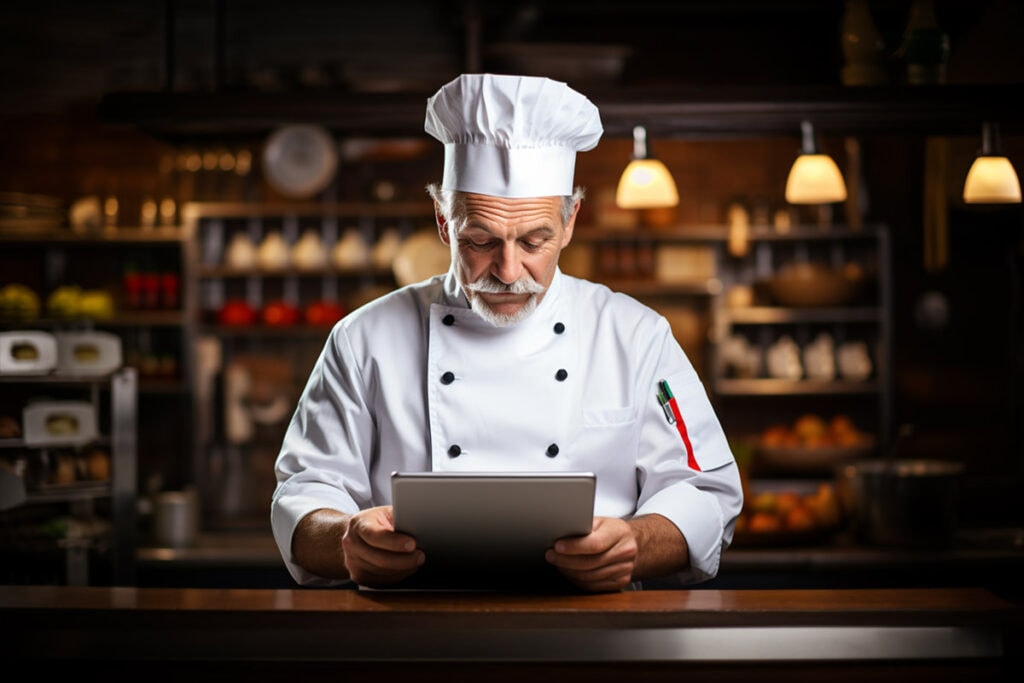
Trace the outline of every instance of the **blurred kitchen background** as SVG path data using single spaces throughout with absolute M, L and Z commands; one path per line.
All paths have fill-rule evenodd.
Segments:
M 576 174 L 588 197 L 562 269 L 627 291 L 662 311 L 701 373 L 747 475 L 749 508 L 722 575 L 799 583 L 808 577 L 795 569 L 835 552 L 872 548 L 870 569 L 889 570 L 885 558 L 918 546 L 943 554 L 950 577 L 969 562 L 980 572 L 1019 567 L 1024 519 L 1018 493 L 1024 483 L 1021 203 L 964 202 L 964 178 L 983 145 L 983 130 L 1018 170 L 1024 157 L 1022 3 L 1009 0 L 378 1 L 374 2 L 189 0 L 154 2 L 53 0 L 0 9 L 0 328 L 9 365 L 0 368 L 2 582 L 288 584 L 268 535 L 273 460 L 298 393 L 332 323 L 363 301 L 447 266 L 433 239 L 433 215 L 423 185 L 440 177 L 443 150 L 422 128 L 425 98 L 462 71 L 529 73 L 567 81 L 600 106 L 606 133 L 597 149 L 579 156 Z M 857 511 L 845 464 L 894 458 L 952 464 L 928 479 L 934 490 L 907 508 L 889 508 L 901 538 L 879 539 Z M 784 193 L 805 124 L 843 172 L 847 198 L 795 204 Z M 641 126 L 649 155 L 665 162 L 679 193 L 675 206 L 623 209 L 615 195 Z M 115 365 L 96 372 L 46 361 L 46 342 L 24 332 L 111 335 Z M 27 417 L 34 404 L 84 401 L 98 433 L 32 435 Z M 864 555 L 840 555 L 845 573 L 866 568 Z M 810 520 L 785 517 L 797 505 L 817 510 Z M 969 546 L 986 556 L 948 554 Z

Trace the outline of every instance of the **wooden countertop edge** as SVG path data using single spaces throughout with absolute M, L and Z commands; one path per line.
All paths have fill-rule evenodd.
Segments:
M 983 589 L 935 588 L 908 589 L 720 590 L 705 589 L 627 592 L 595 595 L 532 595 L 509 593 L 366 591 L 327 589 L 224 589 L 92 587 L 0 586 L 0 622 L 28 627 L 83 626 L 89 624 L 126 625 L 136 621 L 184 626 L 227 626 L 247 622 L 260 627 L 294 624 L 368 628 L 400 624 L 404 627 L 444 623 L 445 627 L 536 628 L 655 628 L 705 626 L 902 625 L 982 625 L 1020 627 L 1024 624 L 1024 609 Z

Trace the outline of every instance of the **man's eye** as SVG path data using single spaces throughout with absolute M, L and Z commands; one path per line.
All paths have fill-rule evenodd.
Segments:
M 482 240 L 464 239 L 460 241 L 463 246 L 476 250 L 485 250 L 490 248 L 495 244 L 495 240 Z

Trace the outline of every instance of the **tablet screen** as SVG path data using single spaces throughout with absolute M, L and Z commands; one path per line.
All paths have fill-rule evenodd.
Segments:
M 394 473 L 391 477 L 395 530 L 413 535 L 426 556 L 426 562 L 417 574 L 417 582 L 455 587 L 534 588 L 558 575 L 544 559 L 545 552 L 559 538 L 590 533 L 593 519 L 596 476 L 588 472 L 530 473 L 504 473 L 428 472 L 424 473 Z

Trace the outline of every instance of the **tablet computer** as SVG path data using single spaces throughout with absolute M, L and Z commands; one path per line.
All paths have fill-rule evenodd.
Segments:
M 560 577 L 544 558 L 545 552 L 558 538 L 588 534 L 591 530 L 594 512 L 596 477 L 592 472 L 507 473 L 456 472 L 394 472 L 391 479 L 395 530 L 414 536 L 427 559 L 411 583 L 428 587 L 522 589 L 533 590 L 543 585 L 558 586 Z

